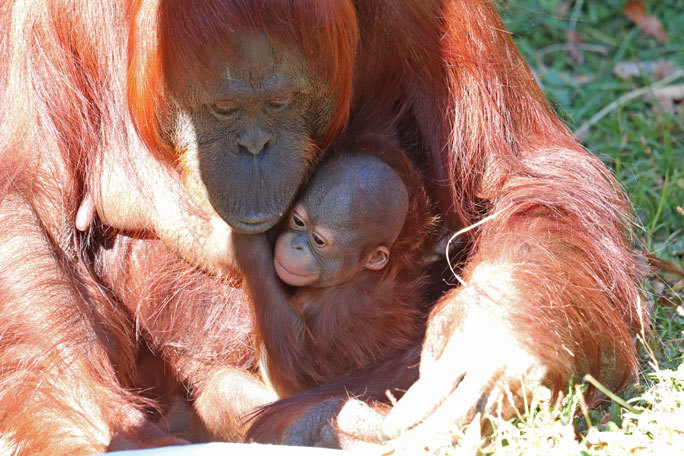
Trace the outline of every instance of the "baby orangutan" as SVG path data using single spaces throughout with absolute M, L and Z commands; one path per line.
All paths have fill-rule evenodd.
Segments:
M 295 296 L 301 310 L 314 304 L 322 288 L 355 284 L 359 292 L 372 282 L 371 276 L 363 271 L 381 271 L 387 264 L 390 257 L 390 247 L 401 232 L 408 209 L 408 191 L 399 176 L 388 165 L 377 158 L 369 155 L 348 155 L 323 164 L 310 183 L 306 191 L 291 211 L 285 228 L 277 238 L 274 255 L 274 267 L 279 278 L 287 284 L 297 287 L 304 287 L 296 291 Z
M 283 230 L 277 238 L 273 255 L 265 236 L 236 236 L 236 251 L 244 269 L 246 287 L 252 298 L 265 351 L 261 363 L 265 379 L 283 397 L 335 380 L 345 374 L 403 350 L 420 340 L 423 321 L 420 291 L 420 274 L 415 267 L 415 258 L 425 243 L 429 227 L 433 220 L 429 213 L 429 204 L 419 175 L 403 152 L 388 137 L 368 135 L 337 144 L 329 153 L 333 156 L 321 164 L 284 222 Z

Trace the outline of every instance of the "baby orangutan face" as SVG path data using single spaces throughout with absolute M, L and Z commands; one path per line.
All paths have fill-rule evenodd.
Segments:
M 400 232 L 405 219 L 408 206 L 408 193 L 400 177 L 386 164 L 375 157 L 363 155 L 347 155 L 323 164 L 311 180 L 305 193 L 290 212 L 286 227 L 275 243 L 274 266 L 277 274 L 282 281 L 293 286 L 305 286 L 326 287 L 343 284 L 353 279 L 362 271 L 375 271 L 383 269 L 390 259 L 390 247 Z
M 382 244 L 371 247 L 370 251 L 364 255 L 365 240 L 360 229 L 344 228 L 330 224 L 321 223 L 312 211 L 305 205 L 300 203 L 291 211 L 288 229 L 281 234 L 277 240 L 275 249 L 274 262 L 276 273 L 283 282 L 295 286 L 309 286 L 326 287 L 341 284 L 354 277 L 360 270 L 380 270 L 387 264 L 390 254 L 389 248 Z

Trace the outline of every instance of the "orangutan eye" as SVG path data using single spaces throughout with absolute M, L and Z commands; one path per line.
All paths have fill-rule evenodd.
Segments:
M 292 98 L 291 94 L 287 94 L 272 98 L 266 102 L 267 107 L 273 111 L 277 111 L 282 109 L 287 106 L 290 102 Z
M 323 247 L 326 245 L 325 240 L 316 234 L 314 233 L 312 233 L 311 237 L 314 244 L 318 247 Z
M 235 113 L 238 109 L 238 105 L 235 101 L 231 100 L 221 100 L 213 103 L 212 107 L 215 113 L 222 116 L 227 116 Z
M 305 223 L 304 222 L 298 215 L 293 213 L 292 218 L 292 222 L 294 226 L 299 228 L 303 228 L 305 227 Z

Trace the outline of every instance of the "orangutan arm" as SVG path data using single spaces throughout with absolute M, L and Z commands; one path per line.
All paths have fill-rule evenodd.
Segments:
M 192 441 L 214 440 L 239 441 L 244 437 L 249 414 L 257 408 L 278 399 L 277 394 L 252 372 L 256 367 L 253 316 L 246 295 L 235 283 L 219 280 L 193 268 L 175 254 L 159 240 L 139 239 L 118 235 L 100 258 L 100 273 L 103 279 L 137 318 L 137 325 L 149 348 L 164 363 L 166 376 L 160 378 L 161 367 L 151 369 L 147 378 L 144 370 L 138 370 L 139 381 L 146 386 L 162 381 L 161 389 L 182 385 L 190 391 L 193 400 L 191 410 L 182 406 L 175 409 L 176 415 L 185 421 L 189 411 L 190 428 L 182 435 Z
M 273 253 L 265 235 L 237 235 L 233 237 L 237 262 L 245 274 L 244 280 L 249 294 L 252 298 L 261 337 L 266 349 L 266 363 L 267 375 L 276 390 L 282 396 L 288 396 L 301 390 L 306 385 L 311 383 L 311 374 L 316 375 L 310 354 L 306 351 L 306 335 L 303 321 L 288 302 L 289 295 L 275 273 L 273 265 Z
M 109 337 L 116 320 L 113 315 L 97 311 L 108 306 L 106 298 L 94 292 L 70 258 L 58 252 L 36 214 L 37 205 L 46 210 L 45 202 L 37 199 L 34 192 L 31 201 L 18 191 L 5 194 L 0 203 L 0 223 L 3 227 L 0 237 L 0 337 L 1 347 L 0 356 L 0 446 L 13 454 L 75 455 L 99 453 L 107 450 L 141 448 L 152 441 L 163 444 L 166 435 L 146 418 L 140 407 L 135 406 L 139 399 L 121 389 L 111 364 L 112 349 L 121 341 Z
M 484 225 L 475 246 L 476 252 L 463 276 L 465 285 L 442 297 L 431 316 L 422 355 L 419 380 L 398 403 L 384 423 L 383 430 L 387 437 L 396 438 L 406 431 L 438 433 L 448 439 L 448 426 L 467 424 L 477 413 L 510 412 L 521 404 L 523 392 L 532 390 L 531 385 L 542 383 L 557 391 L 564 388 L 571 374 L 590 373 L 613 387 L 620 387 L 636 368 L 635 351 L 629 332 L 641 323 L 629 310 L 640 300 L 635 285 L 638 272 L 624 237 L 627 220 L 626 209 L 613 181 L 597 159 L 583 152 L 571 150 L 541 153 L 529 159 L 528 166 L 546 177 L 520 177 L 509 179 L 491 213 L 498 214 Z M 605 359 L 614 359 L 619 369 L 615 372 L 606 370 Z

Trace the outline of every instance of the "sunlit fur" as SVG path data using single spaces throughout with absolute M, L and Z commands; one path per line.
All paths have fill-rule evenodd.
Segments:
M 428 143 L 436 169 L 448 182 L 454 211 L 466 226 L 488 211 L 509 208 L 476 232 L 467 270 L 473 270 L 481 263 L 512 263 L 516 285 L 511 302 L 499 302 L 501 317 L 513 320 L 521 338 L 564 379 L 562 363 L 598 374 L 607 358 L 615 357 L 616 370 L 603 379 L 611 384 L 620 384 L 636 369 L 635 350 L 628 331 L 639 329 L 640 302 L 637 281 L 640 275 L 625 234 L 631 232 L 627 203 L 606 167 L 577 143 L 547 105 L 530 72 L 489 1 L 460 1 L 414 4 L 415 23 L 428 25 L 430 17 L 444 16 L 445 29 L 424 30 L 425 34 L 396 33 L 417 40 L 424 64 L 415 71 L 430 78 L 423 82 L 429 95 L 414 89 L 419 100 L 408 98 L 418 107 L 416 114 Z M 576 353 L 571 361 L 566 353 L 552 360 L 540 340 L 561 351 L 561 341 Z M 561 332 L 558 337 L 546 330 L 548 325 Z M 560 322 L 571 321 L 572 327 Z
M 504 272 L 510 284 L 486 314 L 496 326 L 510 332 L 546 370 L 545 382 L 559 390 L 573 373 L 591 373 L 611 389 L 621 386 L 637 368 L 632 336 L 644 316 L 637 285 L 640 274 L 630 250 L 628 205 L 606 167 L 577 144 L 547 104 L 489 0 L 317 1 L 14 0 L 0 3 L 0 246 L 0 447 L 21 454 L 89 454 L 117 447 L 138 447 L 163 441 L 163 434 L 140 412 L 150 404 L 126 387 L 136 381 L 135 355 L 143 338 L 172 360 L 177 378 L 190 379 L 198 391 L 216 369 L 226 346 L 221 332 L 236 302 L 230 298 L 234 285 L 224 263 L 220 240 L 228 237 L 228 228 L 191 203 L 180 181 L 177 156 L 166 138 L 170 96 L 203 73 L 204 49 L 231 48 L 226 29 L 252 27 L 303 50 L 308 62 L 328 81 L 334 112 L 321 147 L 339 135 L 348 119 L 371 113 L 400 126 L 408 149 L 436 184 L 430 188 L 449 230 L 464 227 L 497 210 L 507 208 L 492 221 L 471 232 L 469 257 L 463 275 L 469 290 L 487 289 L 487 282 L 479 285 L 481 267 Z M 154 256 L 146 256 L 130 277 L 141 285 L 135 298 L 123 303 L 95 272 L 105 258 L 91 248 L 92 239 L 76 231 L 74 222 L 80 201 L 92 190 L 101 219 L 118 222 L 140 241 L 164 239 Z M 261 423 L 262 434 L 276 439 L 306 407 L 332 395 L 346 397 L 345 383 L 379 388 L 417 360 L 417 348 L 409 355 L 274 406 Z M 430 329 L 427 346 L 437 346 L 469 318 L 452 317 Z M 453 291 L 441 300 L 437 309 L 476 306 Z M 250 338 L 250 322 L 236 319 L 240 343 Z M 240 362 L 249 365 L 250 352 L 227 346 Z M 117 171 L 115 180 L 106 181 L 105 164 Z M 154 171 L 163 180 L 146 178 L 140 167 Z M 204 335 L 217 346 L 197 347 Z M 495 369 L 494 360 L 482 359 L 480 367 Z M 194 318 L 207 318 L 198 334 Z M 122 253 L 118 264 L 126 269 L 129 258 Z M 136 192 L 147 196 L 132 202 Z

